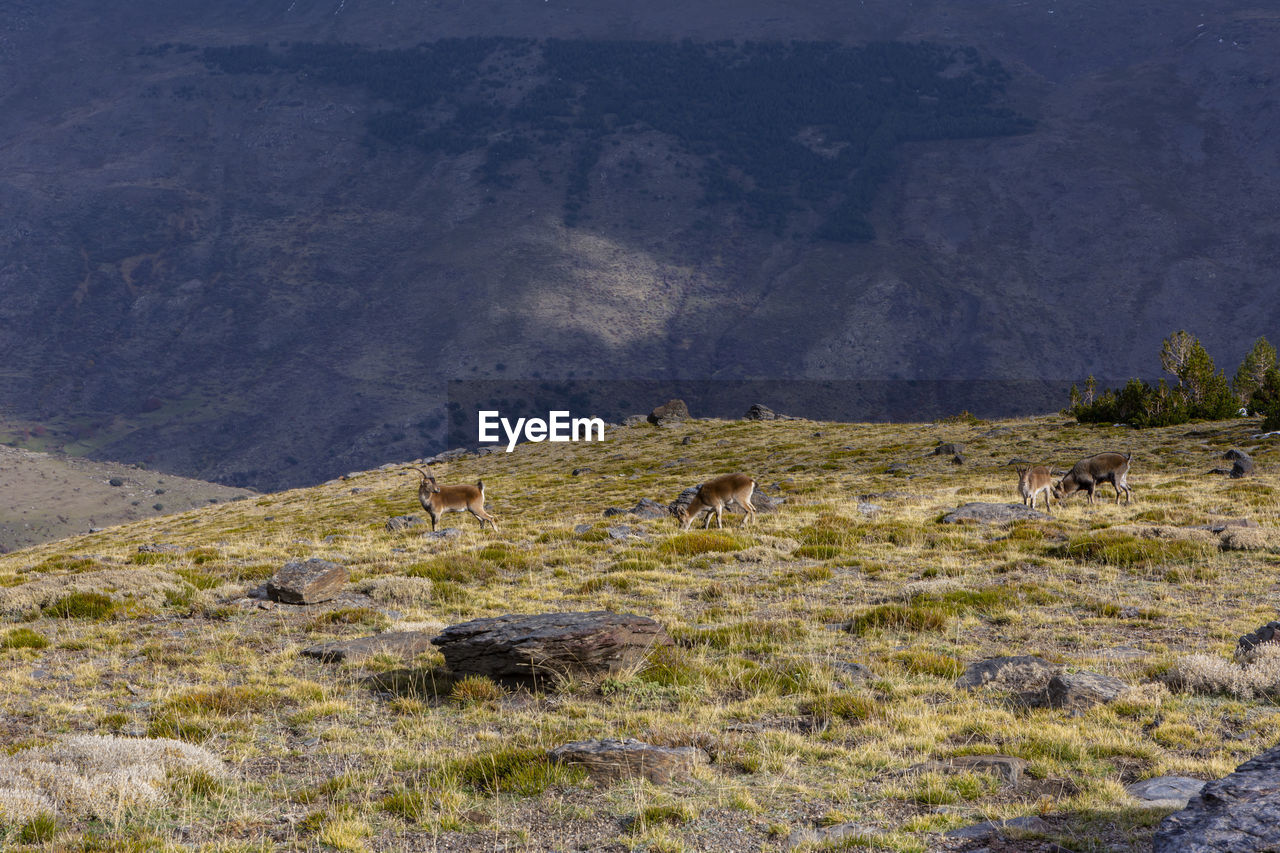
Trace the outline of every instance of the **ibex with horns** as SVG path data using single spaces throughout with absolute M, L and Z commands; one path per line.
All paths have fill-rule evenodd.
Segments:
M 483 481 L 477 481 L 476 485 L 454 485 L 442 486 L 438 485 L 434 476 L 415 467 L 408 469 L 417 471 L 422 478 L 418 488 L 418 497 L 422 506 L 431 518 L 432 530 L 436 530 L 439 517 L 448 512 L 469 512 L 479 520 L 482 530 L 486 521 L 496 530 L 496 521 L 484 510 L 485 494 Z

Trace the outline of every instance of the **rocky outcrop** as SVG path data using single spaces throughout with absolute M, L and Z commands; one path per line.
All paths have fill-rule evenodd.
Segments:
M 660 426 L 667 424 L 688 420 L 690 416 L 687 406 L 683 400 L 673 399 L 664 404 L 657 407 L 650 412 L 647 419 L 650 423 Z
M 598 779 L 613 780 L 625 778 L 643 778 L 655 784 L 665 784 L 675 780 L 686 780 L 697 766 L 708 763 L 708 755 L 698 747 L 665 747 L 652 745 L 630 738 L 590 740 L 568 743 L 551 750 L 548 755 L 552 761 L 585 768 L 590 776 Z
M 441 650 L 448 668 L 456 676 L 481 675 L 504 681 L 543 687 L 548 681 L 566 676 L 594 679 L 640 664 L 654 648 L 672 645 L 672 640 L 663 627 L 654 620 L 637 615 L 597 611 L 526 615 L 508 615 L 474 620 L 449 627 L 432 641 Z
M 1050 681 L 1059 671 L 1059 667 L 1037 656 L 1023 655 L 999 657 L 970 663 L 955 684 L 958 689 L 974 689 L 987 686 L 1016 691 L 1032 691 L 1046 689 Z
M 416 515 L 403 515 L 390 518 L 385 525 L 386 532 L 397 532 L 421 525 L 424 523 L 422 518 Z
M 1171 814 L 1159 825 L 1153 843 L 1153 853 L 1206 853 L 1224 851 L 1255 851 L 1280 850 L 1280 745 L 1246 762 L 1224 778 L 1208 782 L 1183 810 Z
M 1009 504 L 982 502 L 973 502 L 963 505 L 945 516 L 941 522 L 953 524 L 961 523 L 1002 524 L 1025 520 L 1051 520 L 1051 516 L 1029 508 L 1021 504 Z

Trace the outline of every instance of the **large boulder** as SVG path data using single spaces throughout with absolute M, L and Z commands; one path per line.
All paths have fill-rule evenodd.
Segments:
M 665 424 L 688 420 L 690 416 L 689 410 L 683 400 L 674 399 L 653 409 L 647 418 L 649 422 L 660 426 Z
M 1129 689 L 1129 684 L 1115 677 L 1089 672 L 1058 673 L 1051 679 L 1047 688 L 1047 704 L 1052 707 L 1079 711 L 1098 704 L 1108 704 L 1116 700 Z
M 446 628 L 432 643 L 440 648 L 448 668 L 456 676 L 481 675 L 503 681 L 536 686 L 550 680 L 568 676 L 596 679 L 640 664 L 654 648 L 673 645 L 671 638 L 660 624 L 650 618 L 629 614 L 597 611 L 504 616 L 479 619 Z
M 1183 810 L 1171 814 L 1159 825 L 1153 843 L 1153 853 L 1208 853 L 1212 851 L 1253 851 L 1280 850 L 1280 745 L 1242 764 L 1231 774 L 1221 779 L 1208 782 Z
M 969 664 L 954 685 L 960 689 L 974 689 L 986 687 L 1022 692 L 1040 691 L 1045 690 L 1052 679 L 1060 671 L 1059 667 L 1037 656 L 1020 655 L 986 659 Z
M 328 601 L 336 597 L 350 577 L 347 569 L 335 563 L 316 558 L 305 561 L 295 561 L 285 564 L 266 584 L 266 591 L 269 598 L 283 603 L 306 605 Z

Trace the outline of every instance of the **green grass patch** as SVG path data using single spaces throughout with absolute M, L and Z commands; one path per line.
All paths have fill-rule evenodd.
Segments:
M 370 631 L 379 632 L 383 631 L 391 624 L 391 620 L 380 611 L 367 607 L 353 607 L 333 610 L 321 614 L 314 618 L 308 626 L 309 630 L 323 630 L 330 627 L 339 625 L 346 626 L 356 626 Z
M 74 592 L 63 596 L 42 608 L 43 614 L 53 618 L 103 620 L 113 615 L 119 609 L 120 604 L 105 594 L 94 592 Z
M 451 780 L 477 793 L 488 795 L 509 793 L 521 796 L 536 796 L 552 786 L 568 786 L 580 783 L 586 776 L 585 770 L 555 763 L 550 760 L 545 749 L 534 748 L 508 747 L 480 754 L 464 756 L 448 763 L 438 774 L 445 786 Z
M 140 565 L 153 565 L 169 563 L 175 560 L 178 555 L 170 552 L 148 551 L 138 551 L 131 555 L 130 560 L 133 564 Z
M 48 639 L 32 629 L 25 627 L 19 627 L 9 631 L 0 642 L 0 648 L 9 649 L 17 649 L 21 648 L 40 649 L 46 648 L 49 644 Z
M 801 559 L 807 559 L 828 560 L 838 558 L 843 552 L 840 547 L 833 545 L 803 545 L 792 551 L 792 556 Z
M 947 611 L 940 607 L 915 603 L 909 604 L 897 604 L 891 603 L 872 607 L 854 617 L 846 626 L 846 630 L 857 635 L 864 635 L 874 630 L 896 630 L 910 632 L 940 631 L 945 628 L 948 618 Z
M 928 675 L 953 680 L 959 677 L 964 672 L 965 664 L 955 658 L 921 649 L 910 649 L 897 652 L 892 657 L 908 673 L 914 675 Z
M 1138 537 L 1125 532 L 1105 529 L 1073 537 L 1057 550 L 1057 555 L 1082 563 L 1095 563 L 1123 568 L 1174 563 L 1186 564 L 1205 561 L 1219 549 L 1214 544 L 1186 539 L 1159 539 Z
M 488 581 L 496 576 L 495 564 L 472 555 L 447 555 L 425 562 L 413 564 L 406 568 L 405 574 L 411 577 L 419 577 L 428 578 L 436 582 L 449 582 L 463 584 Z
M 165 704 L 166 711 L 177 714 L 205 715 L 219 717 L 233 717 L 248 714 L 264 713 L 292 703 L 288 697 L 274 690 L 265 687 L 238 685 L 191 691 L 169 699 Z
M 822 719 L 830 720 L 837 719 L 862 721 L 871 717 L 878 703 L 870 697 L 853 693 L 828 693 L 806 701 L 800 706 L 803 712 Z
M 719 531 L 702 530 L 678 534 L 661 543 L 657 549 L 660 554 L 675 556 L 690 556 L 707 553 L 730 552 L 741 550 L 746 547 L 746 543 L 737 536 Z

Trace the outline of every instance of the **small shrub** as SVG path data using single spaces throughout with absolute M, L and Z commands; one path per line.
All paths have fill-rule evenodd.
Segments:
M 659 647 L 650 654 L 646 666 L 638 675 L 641 680 L 662 686 L 689 686 L 701 683 L 703 675 L 688 659 L 677 650 L 669 647 Z
M 339 608 L 319 615 L 309 625 L 310 630 L 321 630 L 327 627 L 338 625 L 357 626 L 361 628 L 377 632 L 385 630 L 390 624 L 390 620 L 385 614 L 368 607 Z
M 867 720 L 875 710 L 876 701 L 869 697 L 851 693 L 833 693 L 820 696 L 802 703 L 801 710 L 808 714 L 824 719 Z
M 1102 530 L 1074 537 L 1058 550 L 1058 555 L 1082 563 L 1096 563 L 1124 568 L 1170 563 L 1188 563 L 1205 560 L 1217 549 L 1208 543 L 1186 539 L 1154 539 L 1140 538 L 1122 531 Z
M 490 580 L 497 574 L 493 563 L 483 561 L 472 555 L 449 555 L 436 558 L 428 562 L 414 564 L 405 569 L 405 574 L 411 577 L 427 578 L 437 583 L 446 582 L 465 584 Z
M 522 796 L 535 796 L 553 785 L 575 784 L 585 778 L 584 770 L 552 763 L 544 749 L 508 747 L 483 754 L 466 756 L 452 762 L 442 771 L 446 777 L 454 778 L 461 784 L 479 793 L 487 795 L 510 793 Z
M 792 552 L 792 556 L 797 558 L 825 560 L 834 559 L 840 556 L 842 552 L 839 547 L 832 545 L 804 545 L 797 548 Z
M 130 560 L 133 564 L 140 565 L 152 565 L 168 563 L 176 559 L 177 555 L 171 552 L 151 551 L 139 551 L 131 555 Z
M 58 823 L 56 817 L 52 814 L 43 812 L 32 817 L 21 826 L 18 835 L 19 841 L 24 844 L 44 844 L 52 841 L 58 831 Z
M 21 627 L 9 631 L 0 643 L 0 648 L 11 649 L 25 648 L 42 649 L 48 646 L 49 642 L 44 636 L 29 628 Z
M 692 806 L 684 802 L 651 805 L 645 808 L 630 821 L 629 832 L 636 834 L 642 833 L 655 826 L 670 825 L 681 825 L 697 818 L 698 813 Z
M 41 609 L 44 615 L 55 618 L 76 618 L 92 620 L 103 620 L 111 616 L 119 607 L 118 603 L 105 594 L 94 592 L 74 592 L 61 597 Z
M 424 821 L 431 812 L 427 794 L 422 791 L 408 788 L 395 789 L 381 801 L 380 806 L 383 811 L 396 815 L 407 821 L 418 823 Z
M 486 676 L 478 675 L 463 677 L 454 683 L 450 692 L 450 698 L 462 704 L 471 704 L 487 702 L 495 702 L 506 696 L 506 691 L 502 686 Z
M 237 685 L 191 691 L 172 698 L 166 702 L 167 710 L 177 713 L 231 717 L 251 713 L 260 713 L 277 708 L 290 702 L 286 696 L 268 688 L 245 685 Z

